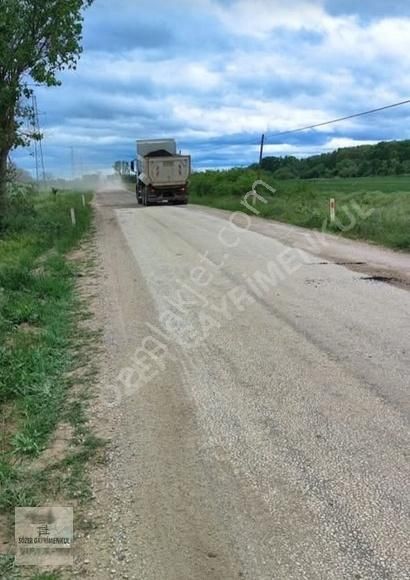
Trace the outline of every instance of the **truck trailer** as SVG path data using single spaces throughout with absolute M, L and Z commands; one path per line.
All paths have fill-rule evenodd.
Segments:
M 177 146 L 174 139 L 156 139 L 154 140 L 137 140 L 137 160 L 135 171 L 137 175 L 136 192 L 138 203 L 146 206 L 159 203 L 188 204 L 188 184 L 191 173 L 191 157 L 177 154 Z

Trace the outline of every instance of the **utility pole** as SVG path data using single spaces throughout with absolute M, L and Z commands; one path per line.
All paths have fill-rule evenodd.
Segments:
M 263 155 L 265 138 L 265 134 L 262 134 L 260 148 L 259 164 L 258 173 L 259 178 L 260 176 L 260 175 L 262 167 Z
M 38 153 L 38 145 L 36 139 L 34 142 L 34 152 L 35 164 L 36 178 L 37 190 L 39 187 L 39 172 Z
M 45 185 L 46 177 L 42 141 L 41 131 L 39 119 L 39 114 L 38 109 L 37 98 L 33 93 L 32 97 L 33 119 L 33 127 L 34 131 L 40 138 L 35 140 L 36 173 L 37 181 L 38 184 L 39 178 L 39 161 L 38 157 L 40 157 L 41 168 L 42 172 L 42 180 Z
M 38 147 L 37 140 L 33 138 L 32 145 L 33 147 L 31 155 L 34 157 L 35 167 L 35 173 L 37 189 L 39 188 L 39 174 L 38 151 Z M 36 130 L 34 115 L 34 109 L 33 112 L 33 116 L 27 120 L 27 128 L 29 135 L 35 136 Z

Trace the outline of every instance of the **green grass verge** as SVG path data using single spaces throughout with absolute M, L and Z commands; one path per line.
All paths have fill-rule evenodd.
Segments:
M 0 559 L 0 578 L 3 580 L 21 580 L 21 568 L 15 565 L 14 561 L 14 557 L 4 557 Z M 43 573 L 35 573 L 31 576 L 31 580 L 60 580 L 62 575 L 58 572 L 45 572 Z
M 276 180 L 267 172 L 262 172 L 261 178 L 277 191 L 273 194 L 261 185 L 257 191 L 266 199 L 267 203 L 258 202 L 256 208 L 260 212 L 260 216 L 308 228 L 328 231 L 356 239 L 369 240 L 395 249 L 410 250 L 410 177 L 386 177 L 342 179 L 290 180 Z M 241 203 L 246 193 L 252 189 L 252 185 L 258 177 L 255 171 L 244 169 L 235 169 L 227 171 L 211 171 L 193 174 L 190 186 L 190 202 L 233 211 L 247 211 Z M 337 205 L 337 223 L 329 224 L 329 198 L 335 198 Z
M 70 400 L 69 390 L 74 381 L 68 374 L 84 362 L 82 352 L 83 347 L 92 345 L 94 336 L 82 328 L 80 323 L 87 315 L 87 307 L 76 294 L 76 279 L 84 265 L 67 259 L 67 253 L 75 248 L 90 230 L 92 221 L 91 196 L 87 195 L 85 208 L 80 194 L 66 193 L 55 197 L 46 195 L 30 196 L 19 195 L 11 199 L 8 215 L 0 243 L 0 511 L 11 516 L 15 507 L 26 507 L 38 505 L 46 498 L 70 497 L 80 501 L 89 497 L 89 489 L 83 465 L 102 444 L 87 431 L 85 407 L 88 399 L 86 387 Z M 34 470 L 32 461 L 46 449 L 52 434 L 61 420 L 73 425 L 74 445 L 68 456 L 43 469 Z M 10 577 L 17 573 L 5 557 L 0 562 L 0 577 L 6 577 L 2 572 L 11 568 Z M 82 382 L 86 385 L 92 380 L 93 368 L 74 380 L 77 386 Z M 75 209 L 77 223 L 73 228 L 70 213 L 71 208 Z

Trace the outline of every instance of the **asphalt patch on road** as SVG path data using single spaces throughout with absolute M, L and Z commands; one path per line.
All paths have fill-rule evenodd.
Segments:
M 355 265 L 353 266 L 361 265 L 365 265 L 368 263 L 364 262 L 360 262 L 362 261 L 356 262 L 352 262 L 347 261 L 343 262 L 335 262 L 336 265 L 345 266 Z
M 361 280 L 369 281 L 371 282 L 392 283 L 396 282 L 403 283 L 403 281 L 397 278 L 387 276 L 375 275 L 374 276 L 370 276 L 362 277 Z
M 322 262 L 315 262 L 305 264 L 307 265 L 311 265 L 315 266 L 320 265 L 331 265 L 348 266 L 355 265 L 353 266 L 361 265 L 365 265 L 368 263 L 364 262 L 353 262 L 349 261 L 337 262 L 332 262 L 324 261 Z

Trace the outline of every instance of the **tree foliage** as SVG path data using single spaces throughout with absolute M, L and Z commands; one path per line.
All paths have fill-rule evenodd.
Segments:
M 81 43 L 83 16 L 83 9 L 92 4 L 93 0 L 0 0 L 0 204 L 4 206 L 5 184 L 8 153 L 15 147 L 26 144 L 33 135 L 25 134 L 22 128 L 23 120 L 33 114 L 28 100 L 31 96 L 33 83 L 49 86 L 55 86 L 60 84 L 56 74 L 62 69 L 74 69 L 82 50 Z
M 304 179 L 337 177 L 346 178 L 410 174 L 410 140 L 383 142 L 376 145 L 369 145 L 340 149 L 333 152 L 301 159 L 292 156 L 280 157 L 264 157 L 262 164 L 262 168 L 273 173 L 274 177 L 278 179 L 300 178 Z

